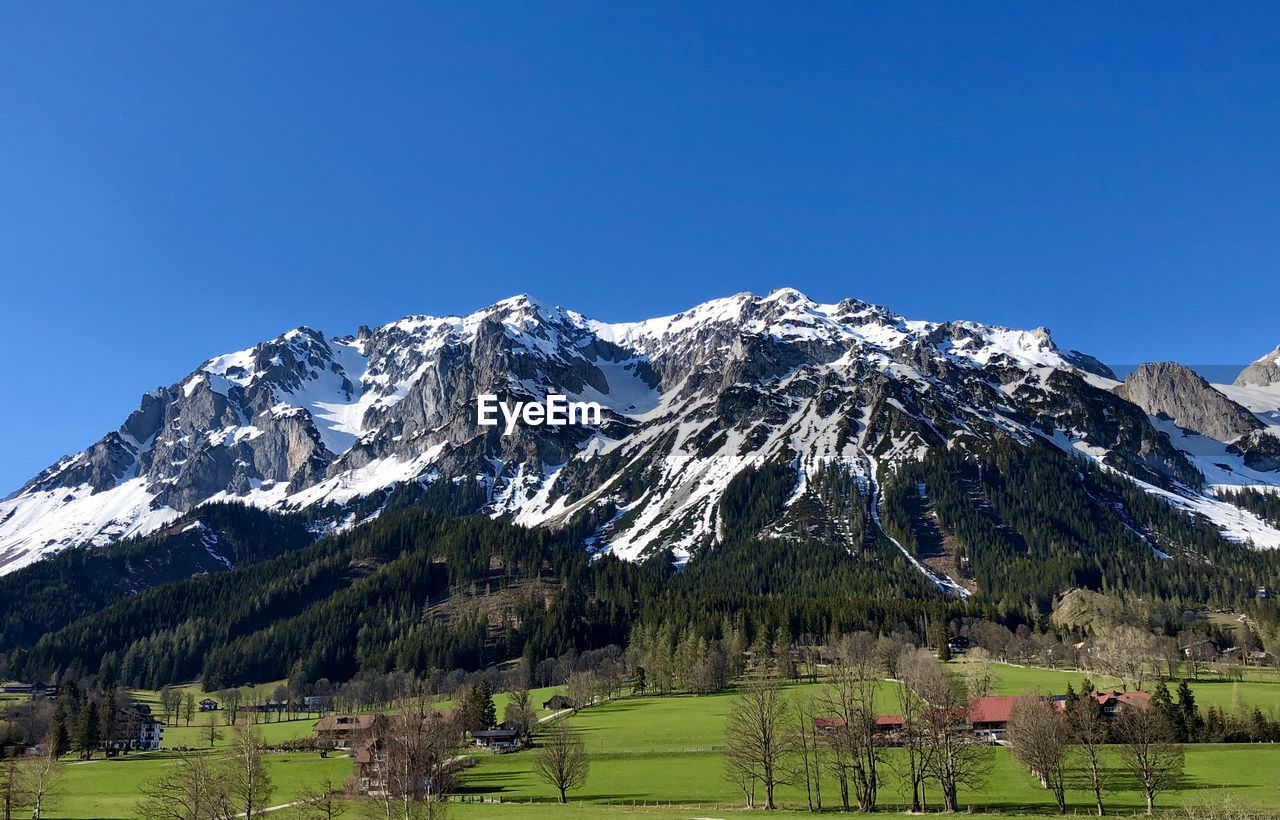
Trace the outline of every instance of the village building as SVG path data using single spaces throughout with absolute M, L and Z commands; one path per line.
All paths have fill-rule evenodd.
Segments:
M 559 711 L 575 708 L 575 704 L 568 696 L 561 694 L 553 695 L 553 696 L 542 704 L 544 710 L 553 711 Z
M 111 735 L 101 741 L 101 748 L 109 757 L 136 751 L 158 751 L 163 739 L 164 729 L 163 724 L 153 716 L 150 708 L 147 704 L 135 703 L 117 706 Z
M 1019 698 L 1012 696 L 985 696 L 970 700 L 966 717 L 967 723 L 976 735 L 995 741 L 1002 740 L 1005 736 L 1010 718 Z
M 1122 691 L 1094 692 L 1089 694 L 1101 707 L 1103 715 L 1107 720 L 1116 720 L 1127 708 L 1138 708 L 1144 710 L 1148 708 L 1150 697 L 1148 693 L 1137 690 Z
M 0 693 L 7 694 L 34 694 L 37 687 L 33 684 L 18 682 L 7 682 L 0 685 Z
M 360 742 L 354 756 L 357 768 L 357 789 L 360 794 L 369 797 L 381 797 L 385 795 L 386 789 L 383 768 L 385 755 L 382 742 L 374 738 Z
M 213 712 L 218 711 L 219 705 L 216 701 L 209 698 L 206 698 L 199 701 L 198 704 L 199 711 L 204 712 Z
M 1004 738 L 1013 709 L 1018 699 L 1011 696 L 986 696 L 972 699 L 964 713 L 964 721 L 974 735 L 993 741 L 999 741 Z M 899 741 L 906 722 L 901 714 L 877 715 L 874 724 L 874 732 L 885 737 L 885 742 L 891 745 Z M 842 728 L 847 724 L 842 717 L 815 717 L 812 722 L 815 731 L 820 733 L 831 732 Z
M 315 723 L 315 733 L 321 745 L 334 749 L 347 749 L 353 747 L 353 742 L 372 733 L 386 718 L 381 715 L 365 714 L 367 715 L 327 715 Z
M 499 728 L 488 730 L 478 730 L 472 732 L 472 738 L 477 747 L 484 748 L 496 753 L 502 753 L 519 749 L 524 745 L 519 730 L 508 728 Z

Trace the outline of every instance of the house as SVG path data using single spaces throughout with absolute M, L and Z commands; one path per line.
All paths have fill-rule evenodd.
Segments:
M 0 693 L 9 694 L 35 694 L 36 686 L 28 683 L 14 682 L 9 682 L 0 685 Z
M 477 747 L 485 748 L 496 753 L 501 753 L 518 749 L 523 745 L 520 733 L 517 729 L 500 728 L 489 730 L 480 730 L 472 732 L 472 737 Z
M 819 732 L 827 732 L 842 728 L 846 725 L 845 719 L 840 717 L 827 718 L 823 717 L 816 717 L 812 719 L 813 728 Z
M 369 797 L 384 797 L 387 791 L 386 778 L 384 772 L 385 754 L 383 741 L 374 738 L 361 741 L 357 746 L 354 756 L 357 770 L 356 787 L 359 794 Z M 437 770 L 446 775 L 462 767 L 464 758 L 456 757 L 440 764 Z M 419 784 L 423 790 L 429 790 L 431 785 L 431 777 L 424 777 Z
M 386 718 L 381 715 L 327 715 L 315 723 L 315 731 L 317 738 L 322 745 L 335 749 L 343 749 L 352 748 L 353 740 L 358 740 L 360 736 L 371 734 Z
M 1150 695 L 1137 689 L 1127 691 L 1098 691 L 1087 693 L 1086 697 L 1090 697 L 1100 706 L 1104 719 L 1109 721 L 1117 719 L 1125 709 L 1134 707 L 1145 710 L 1148 706 L 1150 699 Z M 1065 696 L 1056 694 L 1053 698 L 1053 705 L 1060 711 L 1065 710 Z
M 290 703 L 286 700 L 269 700 L 262 702 L 254 703 L 249 707 L 250 711 L 260 713 L 285 713 L 288 709 Z
M 331 700 L 330 696 L 316 696 L 307 696 L 303 698 L 303 706 L 306 712 L 321 712 L 326 711 L 330 708 Z
M 895 733 L 900 731 L 904 728 L 905 722 L 902 715 L 878 715 L 875 719 L 875 731 L 882 733 Z
M 1012 696 L 985 696 L 970 700 L 966 718 L 968 725 L 975 734 L 993 740 L 999 740 L 1003 738 L 1007 729 L 1009 720 L 1019 698 Z
M 559 711 L 576 708 L 574 702 L 567 696 L 562 694 L 558 694 L 553 696 L 542 704 L 544 710 L 553 711 Z
M 874 731 L 878 734 L 893 734 L 902 730 L 904 726 L 904 718 L 900 715 L 877 715 L 874 721 Z M 846 725 L 845 719 L 841 717 L 827 718 L 817 717 L 812 720 L 813 729 L 818 732 L 827 732 L 842 728 Z
M 206 698 L 199 701 L 198 706 L 200 712 L 216 712 L 219 708 L 219 704 L 215 701 L 209 698 Z
M 1131 690 L 1122 692 L 1116 691 L 1090 693 L 1091 697 L 1101 706 L 1104 717 L 1108 720 L 1116 720 L 1127 708 L 1138 708 L 1144 710 L 1149 706 L 1150 697 L 1148 693 L 1137 690 Z
M 372 797 L 383 797 L 386 792 L 385 782 L 382 771 L 384 756 L 383 745 L 381 741 L 376 739 L 369 739 L 359 743 L 354 756 L 357 768 L 357 790 L 362 795 Z
M 164 728 L 162 723 L 153 716 L 150 707 L 146 704 L 136 702 L 125 705 L 116 706 L 115 720 L 110 736 L 103 739 L 99 745 L 108 756 L 126 754 L 131 751 L 155 751 L 159 749 L 163 738 Z

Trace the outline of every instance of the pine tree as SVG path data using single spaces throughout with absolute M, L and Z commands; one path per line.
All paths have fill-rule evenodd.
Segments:
M 98 748 L 101 739 L 100 732 L 98 704 L 91 698 L 87 698 L 80 713 L 73 745 L 83 759 L 90 759 Z
M 1194 695 L 1188 683 L 1184 680 L 1179 685 L 1177 691 L 1177 706 L 1179 713 L 1179 729 L 1183 742 L 1196 742 L 1201 740 L 1201 734 L 1204 728 L 1203 721 L 1196 706 Z
M 797 666 L 790 648 L 790 635 L 780 626 L 775 634 L 772 650 L 775 660 L 777 674 L 780 679 L 787 680 L 794 680 L 797 676 Z
M 492 695 L 492 688 L 486 677 L 481 679 L 462 697 L 460 706 L 462 719 L 466 729 L 473 732 L 492 728 L 496 723 L 496 708 Z
M 50 756 L 57 758 L 66 754 L 70 749 L 70 738 L 67 726 L 67 715 L 63 706 L 59 703 L 55 708 L 50 727 L 45 743 L 47 752 Z
M 638 666 L 634 669 L 632 681 L 632 695 L 643 696 L 646 692 L 646 673 L 643 666 Z
M 103 692 L 101 702 L 98 709 L 98 737 L 100 741 L 109 741 L 114 738 L 116 734 L 118 714 L 116 708 L 116 692 L 113 686 Z

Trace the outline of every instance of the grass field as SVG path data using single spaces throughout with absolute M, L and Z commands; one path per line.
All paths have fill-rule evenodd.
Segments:
M 730 694 L 698 697 L 625 699 L 582 711 L 570 721 L 584 736 L 591 756 L 592 774 L 576 798 L 582 802 L 619 803 L 667 801 L 723 808 L 740 805 L 741 797 L 722 776 L 723 726 L 731 698 Z M 1188 789 L 1164 802 L 1168 804 L 1222 799 L 1228 792 L 1248 803 L 1280 807 L 1280 773 L 1275 766 L 1280 750 L 1271 745 L 1219 745 L 1187 747 Z M 515 802 L 552 799 L 552 790 L 537 780 L 532 771 L 533 751 L 483 757 L 467 777 L 466 795 Z M 992 772 L 985 789 L 963 797 L 965 802 L 986 811 L 1023 813 L 1049 810 L 1051 798 L 1026 771 L 1016 764 L 1004 749 L 992 749 Z M 1130 778 L 1116 769 L 1114 778 L 1120 787 L 1107 801 L 1120 811 L 1139 810 L 1142 801 Z M 881 803 L 888 809 L 904 800 L 890 766 L 885 767 L 886 780 Z M 802 788 L 784 787 L 779 798 L 792 808 L 803 808 L 806 802 Z M 1069 796 L 1072 807 L 1085 812 L 1090 805 L 1087 793 L 1074 788 Z M 828 784 L 827 804 L 835 800 L 834 782 Z M 803 693 L 807 686 L 795 686 L 790 691 Z M 889 750 L 888 759 L 894 761 L 897 751 Z
M 568 720 L 582 733 L 591 757 L 591 776 L 568 808 L 552 804 L 553 792 L 533 775 L 533 751 L 498 756 L 475 752 L 477 765 L 467 773 L 460 797 L 471 802 L 452 807 L 456 817 L 524 819 L 633 816 L 643 818 L 741 817 L 742 798 L 722 776 L 724 725 L 732 694 L 626 698 L 585 710 Z M 1280 810 L 1280 748 L 1270 745 L 1200 745 L 1187 747 L 1187 788 L 1160 799 L 1161 806 L 1220 803 L 1229 796 L 1248 805 Z M 158 777 L 173 761 L 172 754 L 161 752 L 66 766 L 60 803 L 50 817 L 66 820 L 134 818 L 141 785 Z M 960 796 L 965 807 L 1006 817 L 1045 815 L 1052 809 L 1050 796 L 1002 749 L 991 750 L 991 773 L 983 789 Z M 340 784 L 352 769 L 350 758 L 305 754 L 271 754 L 269 764 L 277 789 L 271 803 L 288 804 L 305 788 L 328 778 Z M 1208 679 L 1192 683 L 1198 702 L 1231 708 L 1236 692 L 1248 705 L 1280 711 L 1280 677 L 1261 673 L 1239 684 Z M 997 694 L 1061 693 L 1069 683 L 1078 689 L 1085 673 L 994 664 L 993 689 Z M 1141 810 L 1141 797 L 1113 759 L 1116 787 L 1107 804 L 1117 814 Z M 257 725 L 270 743 L 311 735 L 315 717 Z M 166 728 L 165 747 L 205 747 L 200 726 Z M 904 799 L 891 764 L 882 769 L 881 805 L 888 810 L 901 807 Z M 807 805 L 803 787 L 786 786 L 778 794 L 784 806 L 797 811 Z M 1075 781 L 1068 797 L 1070 811 L 1089 812 L 1090 798 Z M 885 712 L 896 711 L 896 685 L 886 681 L 879 690 L 879 708 Z M 789 697 L 815 697 L 822 686 L 798 682 L 785 687 Z M 531 692 L 540 717 L 546 715 L 540 704 L 559 689 L 547 688 Z M 834 781 L 823 782 L 825 806 L 838 803 Z M 1101 688 L 1118 685 L 1118 681 L 1095 675 L 1092 680 Z M 509 696 L 500 693 L 494 697 L 499 717 Z M 232 732 L 223 726 L 219 746 L 229 745 Z M 888 765 L 896 761 L 897 750 L 888 751 Z
M 174 756 L 163 753 L 149 753 L 114 759 L 99 759 L 84 763 L 67 764 L 60 786 L 61 797 L 47 817 L 69 820 L 110 820 L 139 817 L 136 807 L 144 785 L 159 778 L 166 767 L 175 765 Z M 327 777 L 336 783 L 342 783 L 350 771 L 352 763 L 348 758 L 322 758 L 313 753 L 269 755 L 268 768 L 276 788 L 272 801 L 274 805 L 292 802 L 306 788 L 320 783 Z
M 1270 670 L 1253 669 L 1245 671 L 1243 682 L 1238 683 L 1208 675 L 1189 682 L 1197 703 L 1202 706 L 1214 705 L 1229 710 L 1233 708 L 1236 694 L 1248 708 L 1258 707 L 1265 712 L 1280 712 L 1280 676 Z M 1062 694 L 1069 683 L 1079 691 L 1085 677 L 1090 678 L 1097 689 L 1120 688 L 1120 681 L 1109 676 L 1075 671 L 1062 671 L 1000 663 L 996 663 L 992 665 L 994 694 L 1014 695 L 1030 692 L 1046 694 Z M 1176 683 L 1168 685 L 1172 693 L 1176 694 Z M 954 662 L 950 665 L 958 670 L 961 664 Z M 1153 684 L 1144 684 L 1144 689 L 1151 690 Z

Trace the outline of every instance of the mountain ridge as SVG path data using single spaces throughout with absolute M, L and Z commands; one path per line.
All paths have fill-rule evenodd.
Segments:
M 521 294 L 463 316 L 414 315 L 338 338 L 301 326 L 250 348 L 210 358 L 174 385 L 149 391 L 121 426 L 78 454 L 57 461 L 0 504 L 0 572 L 10 571 L 68 546 L 107 543 L 150 532 L 205 502 L 233 501 L 280 511 L 333 510 L 325 526 L 339 529 L 356 521 L 346 508 L 400 486 L 477 488 L 484 500 L 471 511 L 512 518 L 516 523 L 559 527 L 589 519 L 597 524 L 584 546 L 635 560 L 670 547 L 681 562 L 724 537 L 719 504 L 729 482 L 744 469 L 774 462 L 792 464 L 795 482 L 781 517 L 811 495 L 814 476 L 833 464 L 872 499 L 886 475 L 934 448 L 962 446 L 996 436 L 1045 441 L 1126 474 L 1176 505 L 1210 516 L 1231 538 L 1280 547 L 1280 533 L 1212 496 L 1216 485 L 1278 485 L 1261 458 L 1184 444 L 1182 435 L 1111 393 L 1120 384 L 1096 358 L 1058 348 L 1047 329 L 1020 330 L 972 322 L 918 322 L 856 299 L 821 305 L 786 287 L 762 297 L 743 292 L 656 319 L 607 324 Z M 508 438 L 475 426 L 474 397 L 481 392 L 536 399 L 551 391 L 604 404 L 606 416 L 598 427 L 520 429 Z M 1256 415 L 1265 449 L 1276 431 L 1267 386 L 1252 386 L 1250 401 L 1236 400 Z

